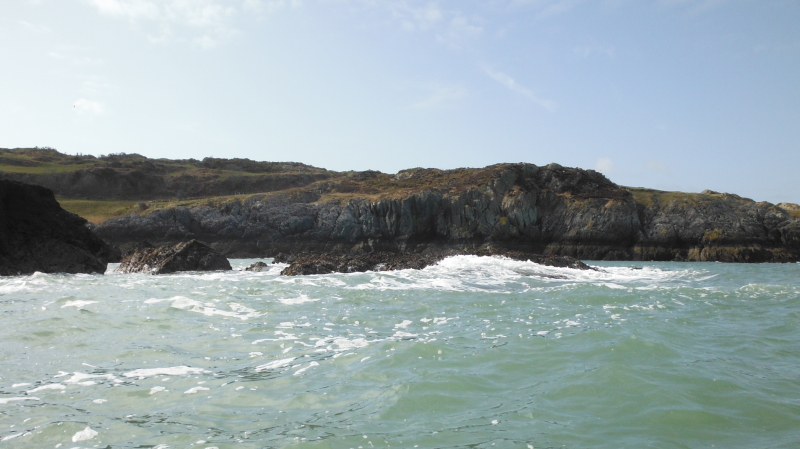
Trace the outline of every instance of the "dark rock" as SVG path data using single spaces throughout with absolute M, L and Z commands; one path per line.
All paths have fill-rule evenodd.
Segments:
M 231 270 L 230 264 L 226 258 L 208 246 L 196 240 L 192 240 L 172 246 L 163 246 L 156 248 L 143 244 L 139 249 L 125 257 L 116 271 L 124 273 L 135 273 L 166 274 L 184 271 L 204 271 Z
M 262 271 L 268 269 L 269 265 L 264 262 L 260 261 L 255 263 L 254 263 L 249 266 L 245 268 L 245 271 L 261 272 Z
M 0 179 L 0 275 L 30 274 L 37 271 L 48 273 L 104 273 L 109 259 L 113 259 L 115 250 L 91 231 L 86 225 L 86 220 L 61 208 L 52 191 L 44 187 Z

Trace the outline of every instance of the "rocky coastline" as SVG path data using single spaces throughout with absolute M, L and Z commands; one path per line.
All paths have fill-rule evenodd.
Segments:
M 474 253 L 486 247 L 532 255 L 567 256 L 582 260 L 705 261 L 734 262 L 800 262 L 800 206 L 792 203 L 771 204 L 720 192 L 685 193 L 619 186 L 595 171 L 557 165 L 509 164 L 449 170 L 415 168 L 388 175 L 377 171 L 335 172 L 298 163 L 259 162 L 242 159 L 167 160 L 147 158 L 141 155 L 69 156 L 50 149 L 0 149 L 0 179 L 21 179 L 53 187 L 65 207 L 93 220 L 95 235 L 127 251 L 145 239 L 157 245 L 173 245 L 196 238 L 228 258 L 291 257 L 300 255 L 337 256 L 383 254 L 387 257 L 422 256 L 447 252 Z
M 432 251 L 473 251 L 485 245 L 519 253 L 564 256 L 587 260 L 719 261 L 724 262 L 795 262 L 800 260 L 800 220 L 781 207 L 728 194 L 707 191 L 696 195 L 620 187 L 596 171 L 550 165 L 541 167 L 530 164 L 502 164 L 480 169 L 451 170 L 413 169 L 390 175 L 374 172 L 349 173 L 333 180 L 318 181 L 302 187 L 238 198 L 222 203 L 169 208 L 109 219 L 96 226 L 97 235 L 123 247 L 145 239 L 160 243 L 174 243 L 189 239 L 200 239 L 228 257 L 274 257 L 283 254 L 421 254 Z

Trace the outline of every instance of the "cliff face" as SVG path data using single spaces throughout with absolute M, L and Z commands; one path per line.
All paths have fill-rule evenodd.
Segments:
M 108 258 L 113 256 L 111 248 L 86 227 L 86 220 L 61 208 L 55 198 L 53 192 L 43 187 L 4 180 L 0 180 L 0 275 L 30 274 L 36 271 L 51 273 L 61 272 L 68 273 L 104 273 Z
M 481 169 L 437 170 L 416 169 L 403 171 L 394 176 L 373 172 L 352 173 L 291 189 L 224 203 L 156 210 L 144 215 L 130 215 L 105 221 L 96 227 L 97 234 L 120 245 L 146 239 L 157 242 L 173 242 L 190 238 L 204 240 L 226 255 L 263 256 L 306 250 L 317 252 L 397 250 L 422 251 L 432 247 L 475 247 L 486 244 L 528 252 L 571 256 L 582 259 L 637 260 L 699 260 L 740 262 L 795 261 L 800 259 L 800 221 L 779 207 L 724 194 L 708 193 L 673 197 L 669 192 L 622 188 L 596 172 L 551 165 L 540 167 L 529 164 L 502 164 Z

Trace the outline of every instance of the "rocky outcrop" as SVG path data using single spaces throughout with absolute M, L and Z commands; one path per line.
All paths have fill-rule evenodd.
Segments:
M 226 258 L 208 246 L 196 240 L 192 240 L 172 246 L 162 246 L 158 248 L 144 244 L 123 259 L 116 271 L 124 273 L 134 273 L 167 274 L 185 271 L 206 271 L 231 270 L 230 264 Z
M 43 187 L 5 180 L 0 180 L 0 275 L 8 275 L 29 274 L 34 272 L 57 273 L 105 273 L 108 260 L 114 257 L 114 249 L 94 234 L 87 226 L 87 220 L 61 209 L 52 191 Z
M 485 247 L 474 251 L 456 250 L 452 249 L 418 254 L 412 253 L 390 253 L 384 252 L 362 253 L 355 253 L 339 255 L 321 254 L 305 254 L 290 258 L 290 266 L 281 271 L 281 275 L 306 275 L 335 273 L 346 273 L 372 271 L 389 271 L 407 269 L 422 269 L 428 266 L 433 265 L 448 257 L 460 255 L 500 256 L 516 260 L 529 261 L 546 266 L 563 267 L 584 270 L 593 270 L 595 269 L 572 257 L 551 255 L 545 256 L 525 253 L 489 247 Z
M 619 187 L 596 171 L 562 167 L 556 164 L 540 167 L 530 164 L 503 164 L 479 169 L 438 170 L 432 169 L 409 169 L 392 176 L 376 172 L 349 173 L 295 189 L 252 196 L 217 206 L 205 205 L 156 210 L 108 220 L 97 226 L 98 235 L 120 244 L 145 239 L 160 242 L 173 242 L 188 238 L 202 239 L 224 254 L 248 254 L 261 257 L 308 252 L 316 254 L 395 253 L 422 253 L 432 248 L 470 250 L 486 245 L 529 254 L 563 255 L 586 260 L 682 260 L 740 262 L 783 262 L 800 260 L 800 221 L 782 208 L 728 194 L 710 192 L 691 194 Z

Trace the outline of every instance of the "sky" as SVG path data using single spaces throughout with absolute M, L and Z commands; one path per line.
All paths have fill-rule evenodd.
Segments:
M 412 167 L 459 168 L 517 161 L 595 169 L 620 185 L 697 192 L 708 189 L 775 203 L 800 201 L 800 1 L 789 0 L 3 0 L 0 9 L 0 148 L 51 147 L 68 154 L 138 153 L 153 158 L 237 157 L 263 161 L 294 161 L 338 171 L 371 169 L 389 173 Z

